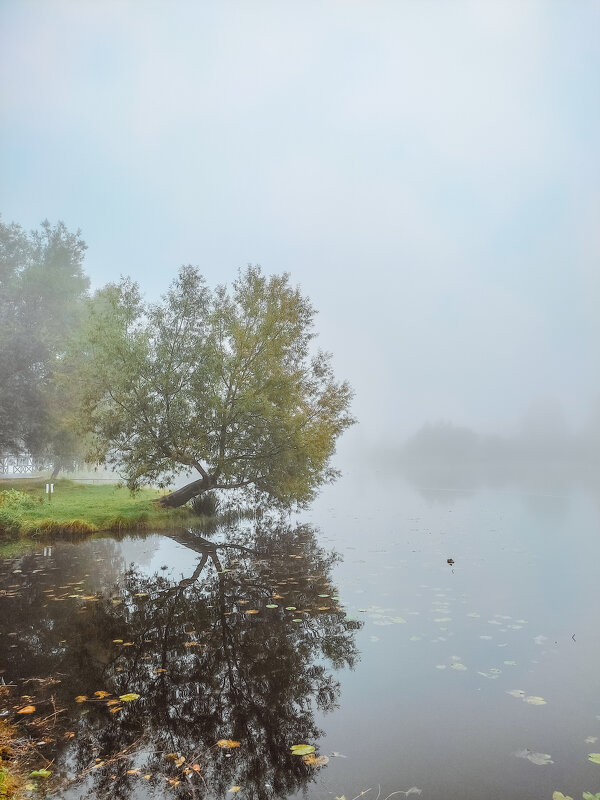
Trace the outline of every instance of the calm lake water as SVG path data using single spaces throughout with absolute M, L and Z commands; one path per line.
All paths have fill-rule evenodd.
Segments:
M 600 752 L 600 495 L 597 475 L 570 480 L 560 473 L 513 476 L 424 472 L 410 475 L 349 471 L 337 484 L 326 489 L 308 513 L 277 522 L 244 522 L 227 530 L 94 538 L 78 543 L 58 542 L 0 549 L 0 676 L 11 690 L 0 702 L 38 744 L 37 768 L 50 764 L 51 777 L 36 779 L 38 797 L 44 787 L 56 788 L 56 798 L 228 797 L 271 797 L 354 798 L 365 790 L 372 800 L 400 790 L 434 800 L 551 798 L 555 790 L 575 798 L 600 790 L 600 767 L 588 755 Z M 298 743 L 315 746 L 307 761 L 289 749 Z M 33 704 L 32 714 L 15 713 Z

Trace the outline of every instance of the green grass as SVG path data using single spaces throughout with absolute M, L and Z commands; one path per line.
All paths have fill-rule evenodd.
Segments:
M 114 485 L 87 485 L 64 479 L 56 482 L 54 493 L 50 502 L 45 493 L 45 481 L 36 480 L 0 481 L 0 534 L 12 536 L 28 536 L 32 534 L 71 533 L 88 533 L 98 531 L 122 531 L 146 529 L 157 530 L 184 525 L 191 515 L 187 507 L 176 509 L 162 509 L 152 502 L 162 494 L 158 490 L 144 489 L 133 495 L 125 488 Z

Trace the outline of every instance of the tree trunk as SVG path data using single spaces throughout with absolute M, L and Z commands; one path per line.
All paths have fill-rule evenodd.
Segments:
M 169 494 L 157 499 L 155 502 L 162 507 L 169 508 L 174 508 L 182 506 L 192 498 L 201 494 L 205 491 L 210 490 L 214 485 L 215 481 L 209 477 L 203 478 L 190 483 L 181 488 L 174 491 Z
M 60 460 L 58 460 L 54 465 L 52 473 L 50 477 L 50 481 L 54 481 L 57 478 L 62 466 L 62 464 Z

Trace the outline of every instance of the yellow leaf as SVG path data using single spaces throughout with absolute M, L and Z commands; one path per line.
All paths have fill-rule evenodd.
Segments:
M 112 639 L 113 643 L 123 643 L 123 639 Z
M 177 767 L 180 767 L 185 761 L 185 757 L 183 756 L 179 756 L 181 757 L 177 758 L 175 762 L 174 762 Z
M 196 772 L 201 772 L 201 768 L 199 764 L 198 765 L 197 763 L 192 765 L 191 769 L 195 771 Z
M 147 774 L 143 776 L 145 778 L 143 779 L 149 780 L 152 776 L 152 774 Z
M 227 739 L 222 739 L 217 741 L 217 746 L 224 749 L 230 749 L 240 747 L 240 742 L 235 740 Z
M 236 793 L 239 791 L 240 791 L 241 787 L 237 785 L 233 786 L 229 789 L 229 792 Z
M 129 693 L 119 696 L 119 700 L 126 702 L 132 701 L 137 699 L 141 696 L 140 695 L 136 693 Z
M 16 712 L 19 714 L 30 714 L 35 712 L 36 708 L 34 705 L 28 705 Z
M 259 610 L 255 609 L 250 609 L 245 611 L 246 614 L 258 614 L 259 612 Z
M 99 698 L 102 699 L 109 696 L 111 694 L 110 693 L 103 690 L 99 690 L 101 691 L 97 691 L 93 694 Z
M 112 706 L 117 705 L 119 704 L 119 700 L 114 699 L 110 699 L 112 700 L 107 701 L 107 706 Z
M 165 673 L 167 670 L 163 668 L 157 668 L 153 670 L 153 672 L 154 674 Z
M 323 766 L 329 762 L 329 758 L 326 756 L 316 756 L 312 753 L 302 757 L 302 760 L 308 765 L 316 767 L 320 767 Z
M 115 713 L 123 709 L 123 706 L 114 706 L 109 709 L 110 713 Z
M 127 774 L 139 775 L 140 774 L 140 770 L 138 769 L 129 769 L 131 770 L 127 770 Z
M 74 699 L 77 703 L 81 703 L 87 700 L 87 696 L 83 695 L 84 696 L 78 696 Z
M 94 767 L 91 768 L 95 769 L 99 768 L 103 766 L 105 762 L 104 761 L 100 761 L 100 762 L 92 766 Z

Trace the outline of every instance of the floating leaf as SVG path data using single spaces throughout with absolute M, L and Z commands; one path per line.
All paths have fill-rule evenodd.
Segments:
M 17 711 L 18 714 L 30 714 L 35 712 L 36 708 L 34 705 L 28 705 L 24 707 Z
M 565 796 L 562 792 L 556 791 L 554 791 L 552 796 L 552 800 L 573 800 L 573 798 L 569 796 Z
M 119 706 L 121 705 L 112 707 L 109 709 L 110 713 L 116 713 L 123 709 L 123 706 Z
M 297 744 L 290 747 L 293 755 L 304 756 L 315 752 L 315 746 L 306 744 Z
M 506 693 L 514 697 L 521 699 L 525 696 L 525 692 L 522 690 L 518 689 L 514 689 L 512 690 L 508 690 Z
M 103 761 L 97 762 L 99 763 L 94 764 L 92 768 L 95 769 L 102 767 L 106 763 Z
M 600 800 L 600 792 L 593 794 L 589 792 L 583 792 L 582 796 L 584 800 Z
M 229 792 L 236 793 L 239 791 L 240 791 L 241 787 L 237 785 L 233 785 L 229 790 Z
M 93 694 L 99 698 L 102 699 L 109 696 L 111 694 L 110 693 L 103 690 L 99 690 L 101 691 L 97 691 Z
M 600 764 L 600 753 L 589 753 L 588 756 L 589 761 L 596 764 Z
M 129 693 L 119 696 L 120 701 L 127 702 L 132 701 L 137 699 L 141 696 L 140 695 L 136 693 Z
M 122 639 L 112 639 L 113 643 L 123 643 L 124 640 Z
M 245 611 L 246 614 L 258 614 L 259 612 L 259 610 L 255 609 L 250 609 Z
M 201 772 L 201 768 L 199 764 L 196 763 L 191 766 L 191 769 L 198 773 Z
M 467 667 L 463 664 L 459 662 L 456 662 L 450 665 L 452 669 L 459 671 L 463 671 L 467 670 Z
M 584 741 L 586 742 L 584 743 L 592 744 L 598 741 L 598 737 L 592 736 L 588 736 Z
M 548 702 L 541 697 L 535 696 L 527 696 L 523 698 L 524 703 L 525 702 L 532 705 L 544 705 Z
M 267 604 L 265 607 L 271 609 L 276 608 L 279 606 L 276 604 Z
M 38 769 L 40 770 L 35 770 L 29 773 L 29 777 L 35 777 L 46 778 L 50 777 L 51 773 L 52 772 L 46 769 Z
M 217 746 L 224 749 L 230 749 L 240 747 L 241 743 L 237 741 L 229 739 L 222 739 L 217 741 Z
M 181 756 L 175 760 L 175 766 L 179 767 L 185 762 L 185 758 L 183 755 Z
M 302 759 L 306 764 L 310 766 L 319 767 L 323 766 L 329 762 L 329 758 L 326 756 L 317 756 L 312 753 L 303 756 Z
M 79 696 L 75 697 L 75 701 L 78 703 L 82 703 L 84 702 L 88 699 L 87 696 L 83 695 L 84 696 Z

